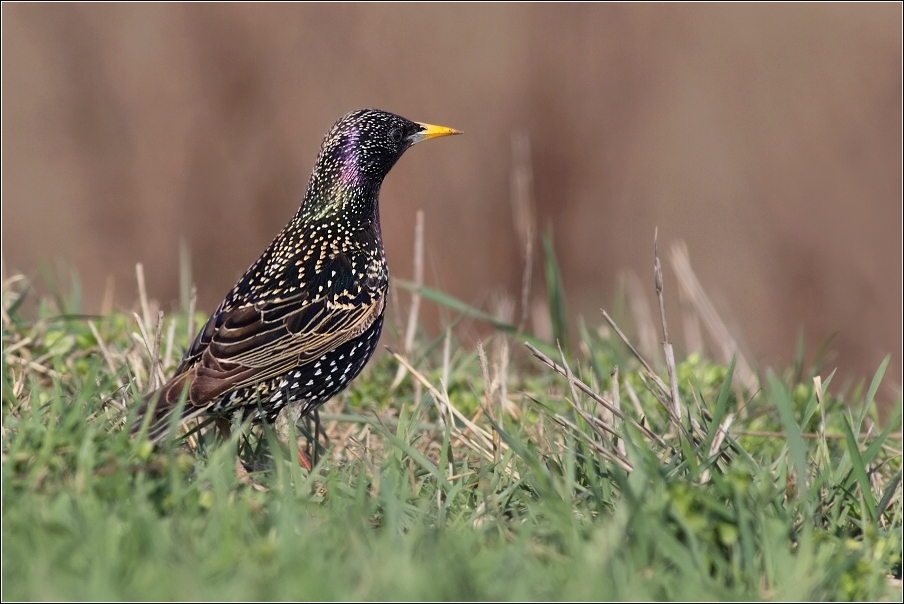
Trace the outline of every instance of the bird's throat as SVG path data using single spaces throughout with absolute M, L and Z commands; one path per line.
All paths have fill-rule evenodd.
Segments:
M 379 234 L 379 213 L 378 200 L 381 183 L 362 181 L 349 182 L 339 179 L 329 183 L 317 182 L 312 178 L 297 217 L 305 224 L 309 224 L 339 221 L 353 230 L 365 229 L 374 225 Z

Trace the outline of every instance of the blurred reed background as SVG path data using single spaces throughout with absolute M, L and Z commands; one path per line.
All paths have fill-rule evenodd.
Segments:
M 2 4 L 2 250 L 5 275 L 19 270 L 36 279 L 41 263 L 63 261 L 82 278 L 86 312 L 99 312 L 111 290 L 117 308 L 136 302 L 134 263 L 144 262 L 149 294 L 169 309 L 178 305 L 180 241 L 189 249 L 199 308 L 209 312 L 297 209 L 322 137 L 338 116 L 357 107 L 379 107 L 413 119 L 460 128 L 466 136 L 415 149 L 404 157 L 385 182 L 380 213 L 392 275 L 411 279 L 415 212 L 425 210 L 425 283 L 487 308 L 499 297 L 520 301 L 523 266 L 523 224 L 531 218 L 540 234 L 551 228 L 571 311 L 598 325 L 600 307 L 611 308 L 622 275 L 630 275 L 625 288 L 652 294 L 652 240 L 658 225 L 661 249 L 683 239 L 698 277 L 735 334 L 758 365 L 788 365 L 803 327 L 809 358 L 828 335 L 842 376 L 870 377 L 886 353 L 893 355 L 888 375 L 900 386 L 902 329 L 902 9 L 899 3 L 827 5 L 80 5 Z M 667 265 L 666 282 L 677 332 L 678 307 L 674 275 Z M 512 203 L 513 192 L 531 199 L 532 211 Z M 437 320 L 436 308 L 424 308 L 428 324 Z M 534 284 L 543 282 L 538 261 Z

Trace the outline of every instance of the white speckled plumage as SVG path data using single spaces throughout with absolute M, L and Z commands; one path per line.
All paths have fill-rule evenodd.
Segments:
M 374 353 L 381 332 L 389 275 L 380 230 L 378 195 L 384 177 L 409 146 L 425 139 L 458 133 L 450 129 L 417 123 L 387 112 L 369 109 L 351 112 L 336 122 L 323 141 L 303 201 L 297 213 L 227 295 L 194 340 L 172 378 L 143 401 L 133 431 L 140 427 L 143 417 L 151 412 L 149 435 L 159 439 L 182 395 L 186 396 L 181 420 L 207 413 L 241 415 L 271 422 L 286 404 L 297 403 L 295 416 L 302 417 L 346 387 Z

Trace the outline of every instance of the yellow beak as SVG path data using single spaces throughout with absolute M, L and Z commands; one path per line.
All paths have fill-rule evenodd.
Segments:
M 423 123 L 415 122 L 424 129 L 410 137 L 413 144 L 433 138 L 445 136 L 462 134 L 462 132 L 451 128 Z

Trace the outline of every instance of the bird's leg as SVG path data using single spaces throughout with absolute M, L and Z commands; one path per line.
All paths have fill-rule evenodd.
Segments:
M 313 465 L 310 457 L 305 450 L 309 445 L 309 442 L 306 437 L 306 440 L 305 448 L 298 446 L 298 440 L 296 439 L 297 458 L 300 466 L 311 472 Z M 295 409 L 289 409 L 287 414 L 295 427 L 298 427 L 298 420 L 294 413 Z
M 297 455 L 299 463 L 303 468 L 310 472 L 313 466 L 310 458 L 305 451 L 298 447 L 297 451 L 298 455 Z
M 318 424 L 315 423 L 315 432 L 313 448 L 313 462 L 310 454 L 305 449 L 310 449 L 312 445 L 310 440 L 306 437 L 305 440 L 306 441 L 304 449 L 300 447 L 297 448 L 299 464 L 310 472 L 314 464 L 316 464 L 317 460 L 317 452 L 316 445 Z M 306 416 L 304 419 L 304 426 L 306 434 L 311 434 L 310 423 L 310 416 Z M 298 426 L 298 420 L 295 420 L 295 425 Z
M 241 484 L 250 484 L 256 488 L 260 487 L 250 477 L 247 469 L 240 453 L 241 445 L 240 442 L 236 451 L 235 460 L 235 475 Z M 217 433 L 217 437 L 222 441 L 227 440 L 231 437 L 231 423 L 228 416 L 218 416 L 214 421 L 214 425 Z
M 319 412 L 319 408 L 315 408 L 313 412 L 314 429 L 313 456 L 313 463 L 316 464 L 318 460 L 318 454 L 317 447 L 319 442 L 320 432 L 322 424 L 321 424 Z
M 231 435 L 231 425 L 228 416 L 217 416 L 214 422 L 217 432 L 218 436 L 224 440 L 228 440 Z
M 291 450 L 289 444 L 291 436 L 296 430 L 289 430 L 294 427 L 297 431 L 299 416 L 296 406 L 290 400 L 287 386 L 283 391 L 283 400 L 288 401 L 279 413 L 274 424 L 278 438 L 287 449 Z M 300 446 L 298 437 L 296 435 L 296 449 L 299 465 L 309 471 L 313 468 L 310 458 L 307 454 L 302 446 Z

